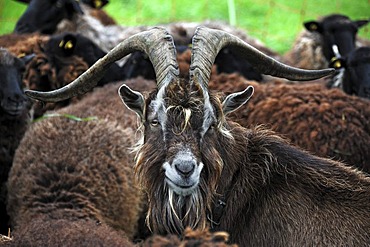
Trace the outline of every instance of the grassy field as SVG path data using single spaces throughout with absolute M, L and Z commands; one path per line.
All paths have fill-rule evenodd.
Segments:
M 149 1 L 143 0 L 110 0 L 110 3 L 104 8 L 120 25 L 156 25 L 161 23 L 165 23 L 179 21 L 194 21 L 196 22 L 208 19 L 215 20 L 222 20 L 247 30 L 250 35 L 261 40 L 269 47 L 282 54 L 290 48 L 298 32 L 302 31 L 302 22 L 308 20 L 316 19 L 321 16 L 333 13 L 339 13 L 347 15 L 352 19 L 366 19 L 370 17 L 370 0 L 323 0 L 319 1 L 299 0 L 294 1 L 288 0 L 260 1 L 262 0 L 201 0 L 197 1 L 173 0 L 164 1 L 162 0 L 153 0 Z M 0 0 L 0 34 L 10 33 L 13 30 L 15 23 L 26 7 L 26 5 L 10 0 Z M 370 40 L 370 24 L 359 31 L 359 36 Z

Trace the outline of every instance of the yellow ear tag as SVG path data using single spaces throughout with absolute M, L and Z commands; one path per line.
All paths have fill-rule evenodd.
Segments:
M 64 46 L 65 49 L 69 49 L 73 48 L 73 45 L 72 40 L 71 42 L 70 40 L 66 42 Z
M 103 4 L 101 0 L 95 0 L 94 3 L 95 8 L 101 9 L 99 8 L 101 8 Z
M 21 53 L 16 57 L 21 58 L 22 58 L 26 56 L 26 53 Z
M 315 24 L 311 24 L 310 26 L 310 30 L 317 30 L 318 26 Z
M 334 62 L 333 67 L 336 68 L 341 68 L 342 66 L 341 61 L 338 60 Z
M 64 40 L 61 40 L 59 44 L 59 46 L 61 49 L 64 45 Z

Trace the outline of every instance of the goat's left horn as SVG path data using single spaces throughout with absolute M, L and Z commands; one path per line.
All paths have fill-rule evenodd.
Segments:
M 48 102 L 55 102 L 67 99 L 87 92 L 93 88 L 104 75 L 109 66 L 113 63 L 131 53 L 134 51 L 141 51 L 147 54 L 153 66 L 155 71 L 158 88 L 169 83 L 177 79 L 179 72 L 176 57 L 176 51 L 172 37 L 164 28 L 158 27 L 150 30 L 139 33 L 123 41 L 114 48 L 71 83 L 53 91 L 47 92 L 41 92 L 29 90 L 25 90 L 25 94 L 29 97 Z
M 211 29 L 204 27 L 198 27 L 192 39 L 192 55 L 190 69 L 190 80 L 194 82 L 194 75 L 201 84 L 208 85 L 212 66 L 217 55 L 222 48 L 229 46 L 235 48 L 241 56 L 245 57 L 252 65 L 255 69 L 264 74 L 285 78 L 291 80 L 311 80 L 320 78 L 328 75 L 334 72 L 334 69 L 312 70 L 307 70 L 295 68 L 284 64 L 266 55 L 237 37 L 223 31 Z

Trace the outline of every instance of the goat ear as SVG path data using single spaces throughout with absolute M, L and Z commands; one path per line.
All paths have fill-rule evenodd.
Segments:
M 307 21 L 309 22 L 304 22 L 304 26 L 308 31 L 313 32 L 317 32 L 321 33 L 321 24 L 319 22 L 315 21 Z
M 236 110 L 247 102 L 251 97 L 253 95 L 254 89 L 252 86 L 248 86 L 246 89 L 240 92 L 235 93 L 228 95 L 225 99 L 222 104 L 223 113 L 226 115 Z
M 361 28 L 363 26 L 368 24 L 370 20 L 370 19 L 368 20 L 360 20 L 354 21 L 354 24 L 358 27 L 356 28 Z
M 330 62 L 329 66 L 332 68 L 337 69 L 345 68 L 346 66 L 346 64 L 345 59 L 341 58 L 333 57 Z
M 128 87 L 128 86 L 124 84 L 119 88 L 118 92 L 120 97 L 121 97 L 122 102 L 126 105 L 126 107 L 133 111 L 137 113 L 141 120 L 142 121 L 144 121 L 144 109 L 145 101 L 143 95 L 139 92 L 133 90 Z

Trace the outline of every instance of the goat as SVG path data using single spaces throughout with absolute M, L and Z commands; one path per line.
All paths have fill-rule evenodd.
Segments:
M 370 20 L 360 20 L 352 21 L 348 16 L 337 14 L 332 14 L 322 18 L 320 21 L 310 21 L 304 22 L 305 31 L 299 34 L 291 51 L 287 52 L 284 56 L 285 59 L 283 61 L 301 68 L 314 69 L 327 68 L 332 58 L 337 57 L 333 50 L 333 45 L 337 45 L 339 53 L 344 57 L 358 45 L 363 46 L 363 44 L 355 44 L 360 41 L 356 36 L 358 29 L 366 25 Z
M 369 73 L 370 69 L 370 47 L 359 47 L 351 52 L 346 56 L 332 59 L 330 66 L 339 70 L 343 70 L 343 72 L 339 72 L 338 76 L 333 79 L 333 84 L 339 84 L 347 94 L 354 95 L 370 99 L 370 77 Z M 338 79 L 340 82 L 336 83 Z
M 22 59 L 17 58 L 4 48 L 0 48 L 0 122 L 0 219 L 0 233 L 6 233 L 9 227 L 8 222 L 9 218 L 6 211 L 5 203 L 7 194 L 5 184 L 8 178 L 9 171 L 12 165 L 14 153 L 26 130 L 30 122 L 30 102 L 23 92 L 23 84 L 22 80 L 25 64 L 29 57 L 25 57 Z
M 307 71 L 287 66 L 258 51 L 233 35 L 220 31 L 199 27 L 193 37 L 192 58 L 190 69 L 190 81 L 179 79 L 174 45 L 170 35 L 163 29 L 157 28 L 136 35 L 121 43 L 68 86 L 51 92 L 26 91 L 27 96 L 46 101 L 59 101 L 90 90 L 109 65 L 134 50 L 146 51 L 155 69 L 158 90 L 153 91 L 146 99 L 141 93 L 122 85 L 119 90 L 119 95 L 126 106 L 137 114 L 143 126 L 143 137 L 137 152 L 135 170 L 140 183 L 146 191 L 149 201 L 147 223 L 155 233 L 180 233 L 188 226 L 194 229 L 204 229 L 209 225 L 215 230 L 229 231 L 231 241 L 243 246 L 286 246 L 339 245 L 359 246 L 368 244 L 370 240 L 369 218 L 370 206 L 370 177 L 341 163 L 311 155 L 291 145 L 273 132 L 259 128 L 247 129 L 226 118 L 228 114 L 243 105 L 253 95 L 253 87 L 228 95 L 222 103 L 218 96 L 209 91 L 208 84 L 211 68 L 217 54 L 224 46 L 233 46 L 248 58 L 263 73 L 295 80 L 310 80 L 330 74 L 333 70 Z

